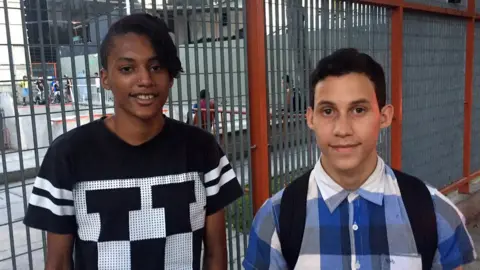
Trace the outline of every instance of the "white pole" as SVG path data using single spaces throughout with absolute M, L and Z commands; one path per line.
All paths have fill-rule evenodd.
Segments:
M 126 14 L 129 15 L 130 15 L 130 3 L 131 5 L 130 0 L 126 0 Z

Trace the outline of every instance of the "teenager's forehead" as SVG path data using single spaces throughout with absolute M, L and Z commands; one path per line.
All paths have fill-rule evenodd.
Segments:
M 109 50 L 109 58 L 116 60 L 120 58 L 133 59 L 144 58 L 148 59 L 154 57 L 155 57 L 156 53 L 148 37 L 132 33 L 129 33 L 124 35 L 120 35 L 113 38 L 112 43 Z
M 323 101 L 327 101 L 332 103 L 347 104 L 361 99 L 373 103 L 377 102 L 374 85 L 368 77 L 362 74 L 355 73 L 352 73 L 340 76 L 330 76 L 319 82 L 315 87 L 315 103 Z

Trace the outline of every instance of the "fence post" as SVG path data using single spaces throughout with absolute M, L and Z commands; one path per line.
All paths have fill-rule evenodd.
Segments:
M 474 59 L 475 12 L 475 0 L 468 0 L 468 12 L 472 17 L 468 19 L 467 26 L 466 40 L 465 69 L 465 85 L 464 118 L 464 127 L 463 150 L 463 175 L 466 179 L 470 175 L 471 139 L 471 121 L 472 113 L 473 91 L 473 77 Z M 469 181 L 464 181 L 466 182 L 458 187 L 458 193 L 469 193 L 470 189 Z
M 250 131 L 252 155 L 251 161 L 252 173 L 251 183 L 252 183 L 251 191 L 253 202 L 253 210 L 255 214 L 269 196 L 269 180 L 270 170 L 268 140 L 269 128 L 269 113 L 267 99 L 268 92 L 267 87 L 266 47 L 265 38 L 266 33 L 265 16 L 265 0 L 246 0 L 247 34 L 247 63 L 248 89 L 250 124 Z
M 394 107 L 394 116 L 391 128 L 391 166 L 396 169 L 400 170 L 402 163 L 402 101 L 403 59 L 403 14 L 404 12 L 402 0 L 398 2 L 402 3 L 392 9 L 392 16 L 391 55 L 391 88 L 392 95 L 391 100 Z

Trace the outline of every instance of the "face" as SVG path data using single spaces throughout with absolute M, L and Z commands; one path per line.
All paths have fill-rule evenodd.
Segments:
M 310 129 L 315 132 L 317 143 L 322 153 L 322 164 L 325 168 L 339 172 L 354 172 L 369 162 L 376 163 L 376 145 L 380 129 L 388 127 L 391 123 L 393 115 L 393 107 L 389 105 L 384 106 L 382 110 L 379 109 L 375 93 L 374 85 L 366 75 L 354 73 L 338 77 L 328 77 L 315 86 L 314 108 L 307 108 L 307 123 Z
M 168 97 L 169 90 L 172 86 L 173 80 L 170 76 L 167 70 L 162 68 L 159 62 L 156 58 L 156 54 L 148 38 L 137 34 L 130 33 L 125 35 L 115 37 L 107 59 L 108 65 L 108 70 L 101 70 L 101 76 L 102 86 L 106 89 L 111 90 L 114 96 L 116 114 L 125 113 L 128 115 L 139 118 L 143 120 L 148 120 L 162 115 L 162 109 Z

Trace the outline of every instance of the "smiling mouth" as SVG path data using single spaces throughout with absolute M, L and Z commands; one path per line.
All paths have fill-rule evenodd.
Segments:
M 131 95 L 129 96 L 140 100 L 151 100 L 158 96 L 154 94 L 134 94 L 136 95 Z

